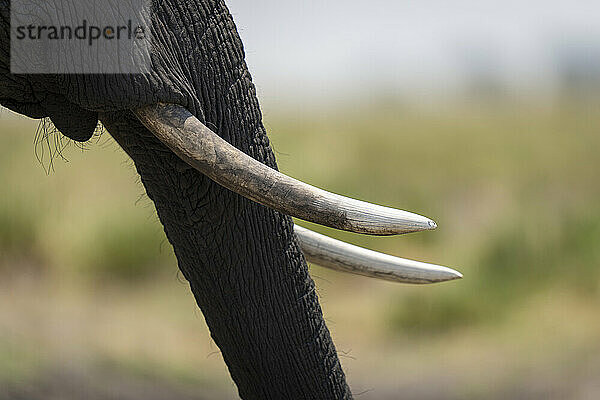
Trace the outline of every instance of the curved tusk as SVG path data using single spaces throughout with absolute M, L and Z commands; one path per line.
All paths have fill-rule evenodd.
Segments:
M 340 271 L 396 282 L 415 284 L 427 284 L 460 279 L 464 276 L 459 272 L 446 267 L 404 259 L 366 249 L 333 239 L 299 226 L 295 225 L 295 232 L 300 241 L 301 247 L 308 261 L 321 266 Z
M 221 185 L 243 196 L 288 215 L 323 225 L 352 232 L 376 235 L 391 235 L 434 229 L 438 226 L 431 219 L 405 211 L 384 207 L 345 197 L 322 190 L 287 176 L 263 164 L 247 155 L 219 137 L 182 106 L 170 104 L 156 104 L 132 110 L 142 123 L 161 141 L 187 163 Z

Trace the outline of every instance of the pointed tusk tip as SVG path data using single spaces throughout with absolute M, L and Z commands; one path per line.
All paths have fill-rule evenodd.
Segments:
M 450 273 L 450 275 L 447 280 L 449 281 L 462 279 L 463 278 L 463 274 L 457 271 L 453 270 L 451 270 Z
M 427 217 L 416 214 L 413 214 L 413 216 L 408 223 L 404 219 L 398 226 L 394 226 L 395 230 L 393 230 L 391 234 L 400 234 L 434 230 L 438 228 L 437 223 Z
M 453 269 L 446 267 L 439 267 L 440 269 L 437 279 L 434 280 L 430 283 L 436 283 L 447 282 L 461 279 L 463 278 L 463 274 Z

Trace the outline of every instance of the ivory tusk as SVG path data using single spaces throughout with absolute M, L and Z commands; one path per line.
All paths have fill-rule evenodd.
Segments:
M 228 143 L 213 132 L 182 106 L 170 104 L 155 104 L 134 110 L 135 114 L 152 133 L 183 160 L 221 185 L 239 194 L 282 213 L 308 221 L 335 228 L 353 232 L 375 235 L 390 235 L 435 229 L 435 222 L 421 215 L 368 203 L 328 192 L 287 176 L 259 162 Z
M 333 239 L 299 226 L 295 225 L 295 232 L 300 242 L 301 247 L 308 261 L 317 265 L 339 271 L 371 277 L 389 281 L 414 284 L 428 284 L 459 279 L 463 277 L 461 273 L 446 267 L 409 260 L 373 251 Z

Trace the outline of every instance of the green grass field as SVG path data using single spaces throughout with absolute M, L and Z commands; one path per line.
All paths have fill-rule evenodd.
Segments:
M 411 287 L 344 275 L 312 266 L 324 309 L 353 390 L 363 399 L 417 398 L 421 399 L 594 398 L 600 394 L 600 317 L 600 115 L 590 106 L 448 105 L 436 113 L 389 102 L 381 104 L 330 109 L 308 115 L 299 111 L 265 110 L 265 121 L 282 172 L 340 194 L 427 215 L 437 221 L 439 230 L 399 237 L 371 238 L 300 223 L 343 240 L 396 255 L 451 266 L 464 273 L 464 280 L 430 287 Z M 81 390 L 92 390 L 93 382 L 114 382 L 114 370 L 126 382 L 172 388 L 183 398 L 204 398 L 231 398 L 236 393 L 190 294 L 176 268 L 174 256 L 130 162 L 106 133 L 82 150 L 72 144 L 62 152 L 68 163 L 55 156 L 49 176 L 46 171 L 54 141 L 34 143 L 37 122 L 13 117 L 5 111 L 0 116 L 0 296 L 0 380 L 14 393 L 60 379 L 81 381 Z

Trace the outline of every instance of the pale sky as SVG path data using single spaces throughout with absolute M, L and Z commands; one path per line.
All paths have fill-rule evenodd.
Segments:
M 510 0 L 502 1 L 480 0 L 370 0 L 366 1 L 346 0 L 227 0 L 245 45 L 248 62 L 261 96 L 268 101 L 288 96 L 327 97 L 353 88 L 386 87 L 402 93 L 435 93 L 455 90 L 473 67 L 488 69 L 508 82 L 522 86 L 543 85 L 553 77 L 552 48 L 558 43 L 584 40 L 600 43 L 600 0 Z

